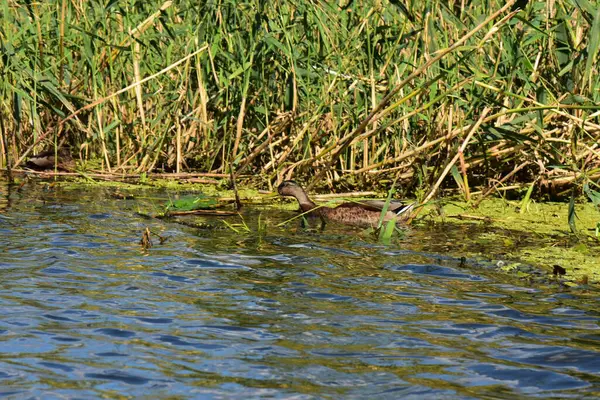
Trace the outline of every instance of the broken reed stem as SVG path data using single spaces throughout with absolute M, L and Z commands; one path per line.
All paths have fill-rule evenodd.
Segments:
M 480 24 L 461 38 L 451 46 L 440 51 L 438 55 L 432 58 L 415 70 L 406 78 L 395 86 L 368 115 L 359 125 L 357 128 L 338 142 L 338 149 L 331 156 L 324 167 L 316 175 L 307 187 L 308 191 L 322 178 L 324 174 L 330 171 L 334 163 L 337 162 L 337 156 L 351 143 L 353 138 L 357 136 L 363 132 L 371 121 L 389 102 L 404 86 L 418 76 L 428 68 L 435 63 L 464 44 L 470 38 L 501 14 L 512 6 L 516 0 L 510 0 L 506 2 L 505 6 L 498 10 L 487 18 Z M 519 11 L 512 11 L 499 22 L 492 27 L 493 32 L 498 31 L 500 26 L 508 21 L 512 17 Z
M 450 140 L 462 132 L 462 128 L 454 131 L 451 135 L 446 135 L 425 143 L 422 145 L 412 150 L 406 152 L 399 156 L 395 158 L 376 163 L 364 168 L 354 171 L 353 173 L 357 174 L 369 171 L 387 164 L 395 164 L 406 159 L 415 155 L 431 147 L 444 141 Z
M 137 84 L 134 88 L 135 95 L 140 117 L 142 129 L 142 133 L 141 138 L 139 136 L 138 138 L 141 142 L 143 147 L 145 146 L 146 142 L 147 129 L 145 113 L 144 104 L 142 97 L 142 86 Z M 140 44 L 136 40 L 133 44 L 132 55 L 132 59 L 134 75 L 133 79 L 135 84 L 141 80 L 140 65 Z
M 109 173 L 112 172 L 111 166 L 109 158 L 108 151 L 106 144 L 106 138 L 104 133 L 104 129 L 102 125 L 102 109 L 100 108 L 98 109 L 97 109 L 95 114 L 96 114 L 98 126 L 98 130 L 100 134 L 101 144 L 102 149 L 104 157 L 104 162 L 106 163 L 106 167 Z
M 178 117 L 177 119 L 177 123 L 176 144 L 176 173 L 179 174 L 181 169 L 182 154 L 181 153 L 181 127 L 182 125 Z
M 239 146 L 242 137 L 243 127 L 244 121 L 247 96 L 243 96 L 240 106 L 240 110 L 237 118 L 236 127 L 236 135 L 233 147 L 231 161 L 232 162 L 235 160 Z
M 0 132 L 2 143 L 2 150 L 4 155 L 7 175 L 9 182 L 12 182 L 13 180 L 9 154 L 8 143 L 6 135 L 6 132 L 3 115 L 0 115 Z M 0 113 L 2 112 L 0 109 Z
M 239 195 L 237 187 L 235 175 L 233 171 L 233 166 L 230 165 L 230 169 L 229 167 L 230 172 L 229 174 L 231 183 L 235 198 L 236 210 L 236 211 L 240 212 L 242 208 L 242 204 Z
M 252 153 L 251 153 L 240 162 L 240 165 L 234 177 L 238 177 L 241 173 L 258 155 L 262 154 L 263 151 L 271 142 L 273 134 L 269 132 L 274 128 L 270 124 L 260 133 L 259 138 L 263 137 L 265 133 L 269 136 L 261 144 L 256 147 Z M 285 138 L 281 138 L 278 142 L 282 142 Z
M 590 105 L 564 104 L 559 103 L 554 105 L 546 105 L 533 99 L 516 94 L 476 80 L 474 83 L 479 86 L 490 90 L 502 95 L 513 97 L 533 104 L 537 107 L 520 108 L 508 110 L 492 115 L 496 119 L 510 113 L 520 113 L 525 111 L 546 110 L 550 110 L 562 116 L 573 120 L 589 128 L 592 128 L 599 132 L 600 128 L 600 125 L 592 123 L 588 120 L 585 120 L 574 115 L 561 111 L 561 109 L 583 109 L 596 110 L 600 107 L 596 105 Z
M 320 116 L 317 112 L 310 120 L 305 123 L 303 127 L 300 131 L 296 136 L 292 144 L 288 146 L 285 150 L 278 154 L 274 162 L 274 163 L 269 162 L 263 167 L 263 171 L 267 171 L 271 166 L 275 167 L 275 162 L 277 165 L 281 165 L 285 162 L 292 152 L 304 138 L 310 127 L 316 120 L 320 118 Z M 312 157 L 307 160 L 301 160 L 300 163 L 305 164 L 312 162 L 316 157 Z
M 467 78 L 452 87 L 429 102 L 405 114 L 391 122 L 375 130 L 370 131 L 360 135 L 353 140 L 351 144 L 354 144 L 361 140 L 375 135 L 390 126 L 393 126 L 400 123 L 421 112 L 431 107 L 440 101 L 445 97 L 448 97 L 448 93 L 453 93 L 466 84 L 471 82 L 472 78 Z M 417 89 L 411 93 L 381 112 L 376 118 L 381 119 L 391 112 L 392 108 L 396 107 L 423 91 L 422 89 Z M 370 169 L 370 165 L 356 171 L 359 172 Z
M 474 125 L 473 125 L 466 138 L 463 142 L 457 153 L 453 158 L 448 164 L 432 188 L 430 192 L 427 196 L 422 203 L 425 204 L 431 200 L 435 195 L 441 184 L 452 167 L 458 160 L 463 153 L 469 142 L 474 134 L 482 123 L 484 119 L 491 109 L 487 106 L 483 111 L 480 117 Z
M 497 186 L 505 182 L 526 166 L 530 164 L 530 161 L 525 161 L 514 169 L 500 180 L 495 182 L 493 186 L 488 188 L 482 192 L 480 197 L 473 203 L 473 208 L 477 208 L 481 202 L 483 200 L 490 194 L 495 190 L 497 190 Z
M 435 139 L 397 157 L 385 160 L 371 165 L 366 168 L 362 168 L 353 172 L 353 173 L 357 174 L 365 172 L 387 165 L 397 163 L 417 154 L 445 140 L 448 140 L 471 128 L 472 127 L 468 125 L 456 129 L 446 136 Z M 587 106 L 569 105 L 557 104 L 559 105 L 525 108 L 513 109 L 490 115 L 484 119 L 483 123 L 491 122 L 500 118 L 508 114 L 513 114 L 541 109 L 553 110 L 559 114 L 579 122 L 589 124 L 590 127 L 594 128 L 598 125 L 585 121 L 570 114 L 559 112 L 557 108 L 563 108 L 578 109 L 582 108 L 587 109 L 597 109 L 599 106 Z M 522 134 L 533 132 L 534 128 L 526 128 L 518 132 Z

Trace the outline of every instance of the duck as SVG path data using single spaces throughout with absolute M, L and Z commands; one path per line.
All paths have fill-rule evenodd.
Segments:
M 59 170 L 69 170 L 73 169 L 74 163 L 69 149 L 64 147 L 57 150 L 58 151 L 50 150 L 41 152 L 29 158 L 26 164 L 26 166 L 32 169 L 40 171 L 47 170 L 53 170 L 55 167 Z
M 294 197 L 298 202 L 302 212 L 314 217 L 319 217 L 327 221 L 338 222 L 350 225 L 361 226 L 377 226 L 381 217 L 381 214 L 386 202 L 378 200 L 362 200 L 359 202 L 351 202 L 343 203 L 335 207 L 319 206 L 310 199 L 303 188 L 295 180 L 285 180 L 278 187 L 278 194 L 285 197 Z M 396 224 L 406 224 L 410 217 L 411 212 L 417 203 L 406 204 L 398 201 L 392 201 L 388 206 L 388 210 L 384 215 L 383 221 L 396 220 Z

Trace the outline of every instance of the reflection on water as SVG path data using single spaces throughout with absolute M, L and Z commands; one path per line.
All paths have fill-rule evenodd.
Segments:
M 295 227 L 271 228 L 264 234 L 235 234 L 216 219 L 204 219 L 220 229 L 197 230 L 173 223 L 145 220 L 136 215 L 138 201 L 113 199 L 100 190 L 42 190 L 32 184 L 6 201 L 5 186 L 0 188 L 5 207 L 0 216 L 0 392 L 5 397 L 109 397 L 117 395 L 186 398 L 192 397 L 361 398 L 567 398 L 600 396 L 600 343 L 598 293 L 579 289 L 567 291 L 552 287 L 525 287 L 525 283 L 495 272 L 484 265 L 459 267 L 460 261 L 447 251 L 449 235 L 460 241 L 459 232 L 444 232 L 444 238 L 431 231 L 412 231 L 403 242 L 384 247 L 343 228 L 328 227 L 322 234 Z M 144 227 L 169 238 L 166 243 L 142 252 L 139 242 Z M 245 217 L 250 224 L 256 223 L 258 213 L 252 210 Z M 288 215 L 272 215 L 271 227 Z

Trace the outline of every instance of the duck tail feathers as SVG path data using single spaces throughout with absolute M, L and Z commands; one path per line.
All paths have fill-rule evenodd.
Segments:
M 416 207 L 417 203 L 415 202 L 413 202 L 401 208 L 395 212 L 397 216 L 407 217 L 413 210 Z

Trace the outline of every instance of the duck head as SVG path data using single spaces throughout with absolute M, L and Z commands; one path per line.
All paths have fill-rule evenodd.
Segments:
M 304 192 L 302 188 L 293 180 L 286 180 L 288 181 L 283 181 L 278 187 L 278 193 L 282 196 L 284 196 L 297 197 L 297 193 Z
M 295 197 L 297 200 L 302 210 L 305 211 L 309 210 L 315 207 L 315 205 L 309 198 L 301 186 L 292 180 L 288 180 L 281 183 L 278 187 L 278 193 L 282 196 Z

